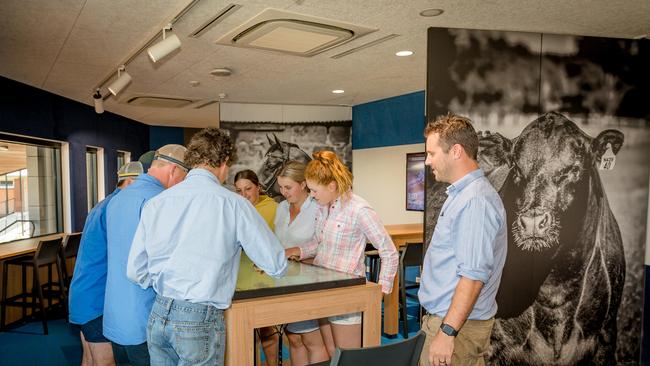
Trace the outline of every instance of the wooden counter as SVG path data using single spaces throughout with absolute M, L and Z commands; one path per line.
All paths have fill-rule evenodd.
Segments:
M 395 277 L 391 294 L 384 295 L 383 299 L 384 303 L 384 332 L 388 335 L 397 335 L 399 327 L 399 270 Z M 385 225 L 385 227 L 392 239 L 395 245 L 398 250 L 409 243 L 423 243 L 423 224 L 419 223 L 415 224 Z
M 226 365 L 249 366 L 254 365 L 254 329 L 267 326 L 358 312 L 363 312 L 362 343 L 363 347 L 379 345 L 381 332 L 381 287 L 373 283 L 366 283 L 365 278 L 297 262 L 290 262 L 288 272 L 283 278 L 275 279 L 255 271 L 249 259 L 243 257 L 234 298 L 232 306 L 224 312 L 227 328 L 226 345 Z

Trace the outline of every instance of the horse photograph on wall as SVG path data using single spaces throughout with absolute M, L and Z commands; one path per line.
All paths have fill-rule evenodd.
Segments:
M 313 152 L 324 150 L 334 151 L 351 170 L 352 166 L 351 127 L 351 121 L 296 122 L 292 123 L 262 122 L 234 122 L 222 121 L 219 127 L 229 131 L 237 148 L 238 161 L 230 167 L 229 174 L 226 184 L 232 186 L 235 173 L 241 170 L 250 169 L 257 174 L 263 189 L 269 196 L 277 200 L 283 199 L 276 184 L 276 178 L 281 169 L 287 161 L 299 161 L 307 164 L 311 159 Z
M 641 77 L 643 65 L 649 64 L 649 41 L 525 33 L 432 28 L 429 32 L 429 53 L 427 103 L 428 119 L 451 111 L 471 118 L 479 137 L 479 165 L 502 198 L 507 213 L 508 253 L 497 298 L 498 309 L 492 336 L 488 365 L 574 365 L 583 364 L 606 365 L 639 362 L 644 285 L 645 232 L 648 206 L 648 178 L 650 174 L 650 115 L 648 86 Z M 429 241 L 445 196 L 446 184 L 437 183 L 429 171 L 426 177 L 425 238 Z

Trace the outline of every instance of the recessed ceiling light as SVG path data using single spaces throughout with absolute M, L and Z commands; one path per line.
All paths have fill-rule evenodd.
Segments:
M 401 57 L 409 56 L 413 54 L 413 51 L 407 50 L 402 50 L 404 51 L 399 51 L 394 55 Z
M 420 15 L 424 17 L 434 17 L 443 14 L 444 10 L 443 9 L 439 9 L 434 8 L 430 9 L 427 9 L 420 12 Z
M 336 94 L 340 94 L 344 93 L 344 90 L 338 89 L 334 90 L 332 90 L 332 93 Z

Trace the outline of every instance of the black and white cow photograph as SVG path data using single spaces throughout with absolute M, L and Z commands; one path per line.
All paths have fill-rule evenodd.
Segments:
M 256 122 L 235 122 L 221 121 L 219 127 L 229 131 L 237 148 L 238 161 L 230 169 L 226 185 L 234 186 L 233 178 L 239 170 L 250 169 L 256 172 L 265 193 L 276 200 L 283 200 L 276 182 L 277 175 L 286 162 L 292 160 L 308 163 L 311 159 L 313 151 L 330 150 L 338 154 L 346 165 L 351 169 L 352 165 L 351 121 L 314 122 L 296 123 Z
M 428 119 L 451 111 L 471 118 L 479 136 L 479 165 L 502 198 L 507 213 L 508 235 L 508 253 L 497 298 L 498 307 L 488 363 L 496 365 L 588 365 L 637 364 L 640 358 L 644 285 L 644 266 L 650 156 L 650 97 L 648 80 L 642 68 L 650 63 L 650 42 L 542 34 L 431 28 L 429 32 L 429 58 L 427 99 Z M 427 174 L 425 236 L 429 241 L 441 207 L 444 202 L 446 186 Z

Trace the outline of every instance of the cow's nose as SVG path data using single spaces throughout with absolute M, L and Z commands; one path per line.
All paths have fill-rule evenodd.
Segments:
M 527 235 L 534 236 L 538 236 L 545 235 L 551 223 L 551 216 L 549 212 L 545 212 L 539 215 L 524 215 L 526 214 L 519 215 L 519 224 L 523 232 Z

